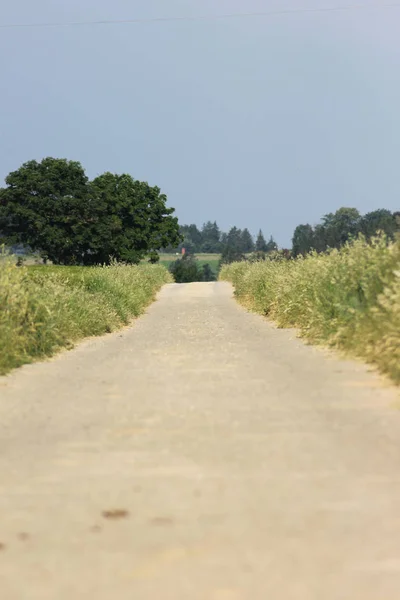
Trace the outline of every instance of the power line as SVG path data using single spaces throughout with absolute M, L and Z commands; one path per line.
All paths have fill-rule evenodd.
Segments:
M 111 25 L 134 24 L 176 22 L 207 21 L 229 19 L 252 18 L 264 18 L 289 15 L 312 13 L 323 13 L 370 9 L 379 9 L 400 8 L 400 2 L 390 2 L 392 3 L 357 4 L 320 8 L 312 8 L 284 9 L 260 12 L 238 13 L 231 13 L 215 15 L 183 16 L 127 19 L 117 20 L 102 20 L 67 22 L 55 22 L 26 24 L 22 23 L 6 24 L 0 24 L 0 29 L 35 28 L 51 28 L 62 27 L 85 26 Z

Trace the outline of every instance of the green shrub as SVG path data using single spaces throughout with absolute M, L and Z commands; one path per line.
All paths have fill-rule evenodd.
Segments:
M 210 281 L 215 281 L 216 277 L 209 264 L 207 263 L 201 263 L 192 254 L 186 254 L 181 258 L 169 264 L 169 270 L 173 277 L 176 283 L 186 283 Z
M 276 321 L 279 327 L 298 327 L 302 336 L 315 343 L 323 343 L 342 348 L 377 365 L 384 372 L 390 375 L 395 381 L 400 382 L 400 241 L 388 244 L 388 240 L 383 235 L 368 242 L 362 237 L 345 245 L 342 249 L 319 255 L 315 253 L 289 261 L 272 261 L 231 264 L 222 269 L 220 279 L 232 282 L 237 298 L 249 308 L 263 314 Z

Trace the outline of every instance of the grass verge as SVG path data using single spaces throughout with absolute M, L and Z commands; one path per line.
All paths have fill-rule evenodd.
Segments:
M 277 322 L 279 327 L 298 327 L 302 336 L 311 342 L 336 347 L 378 366 L 381 372 L 389 375 L 396 383 L 400 383 L 400 241 L 390 244 L 382 237 L 374 239 L 370 244 L 361 238 L 347 245 L 339 251 L 335 250 L 323 255 L 311 254 L 293 261 L 246 263 L 236 263 L 223 267 L 219 279 L 230 281 L 234 286 L 237 299 L 250 309 L 267 316 Z
M 7 257 L 0 257 L 0 374 L 5 374 L 14 368 L 54 354 L 62 347 L 71 347 L 77 340 L 90 336 L 96 336 L 113 331 L 130 322 L 132 318 L 140 315 L 164 283 L 171 282 L 172 278 L 164 267 L 159 265 L 143 265 L 137 266 L 115 265 L 107 267 L 58 267 L 46 266 L 18 267 Z

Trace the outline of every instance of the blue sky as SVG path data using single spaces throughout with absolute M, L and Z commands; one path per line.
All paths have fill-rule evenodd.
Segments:
M 362 213 L 382 207 L 394 210 L 400 208 L 400 7 L 211 21 L 148 23 L 112 26 L 29 29 L 0 29 L 1 76 L 0 81 L 0 180 L 27 160 L 53 156 L 81 161 L 91 177 L 106 170 L 131 173 L 134 177 L 162 187 L 182 223 L 198 223 L 215 218 L 224 230 L 234 225 L 274 235 L 280 245 L 288 246 L 296 224 L 317 222 L 322 215 L 343 206 L 356 206 Z M 297 0 L 70 0 L 15 0 L 1 9 L 0 24 L 184 16 L 273 10 L 279 8 L 300 8 Z M 301 7 L 324 7 L 347 4 L 346 0 L 303 0 Z

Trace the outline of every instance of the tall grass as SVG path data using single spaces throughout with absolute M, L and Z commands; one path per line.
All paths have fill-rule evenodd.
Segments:
M 161 266 L 141 265 L 137 266 L 114 265 L 107 267 L 40 267 L 18 268 L 6 257 L 0 257 L 0 374 L 4 374 L 13 368 L 53 354 L 62 347 L 69 347 L 82 337 L 99 335 L 115 330 L 141 314 L 163 284 L 172 280 L 166 269 Z
M 400 384 L 400 240 L 389 245 L 384 237 L 377 237 L 369 244 L 362 238 L 348 244 L 339 251 L 335 250 L 323 255 L 312 254 L 292 261 L 247 263 L 237 263 L 222 268 L 220 279 L 232 282 L 238 299 L 249 308 L 267 316 L 277 322 L 279 327 L 298 327 L 302 336 L 313 343 L 322 343 L 343 349 L 376 365 Z

